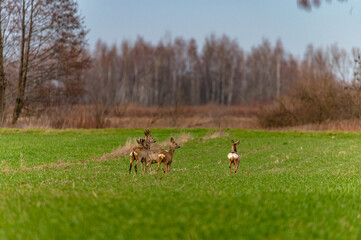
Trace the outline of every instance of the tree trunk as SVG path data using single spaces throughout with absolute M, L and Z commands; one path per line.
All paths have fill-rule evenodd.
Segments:
M 3 54 L 4 50 L 3 27 L 2 29 L 3 23 L 2 15 L 2 10 L 3 4 L 2 6 L 2 1 L 0 1 L 0 123 L 2 124 L 5 122 L 6 118 L 6 99 L 5 95 L 6 91 L 6 77 L 4 67 L 4 58 Z
M 30 48 L 32 35 L 33 25 L 34 0 L 31 0 L 31 10 L 30 15 L 29 32 L 26 38 L 26 28 L 25 21 L 26 13 L 25 0 L 23 0 L 22 13 L 22 20 L 21 27 L 22 25 L 21 46 L 20 51 L 21 53 L 20 58 L 20 62 L 18 80 L 17 96 L 14 109 L 12 123 L 15 124 L 19 117 L 22 109 L 24 105 L 25 97 L 25 92 L 27 77 L 29 60 L 30 52 Z M 26 53 L 25 50 L 25 44 L 26 46 Z
M 231 74 L 229 82 L 228 90 L 227 105 L 231 106 L 233 99 L 233 94 L 234 82 L 236 67 L 237 62 L 234 58 L 232 63 L 231 70 Z
M 280 61 L 280 54 L 277 54 L 276 65 L 276 97 L 279 98 L 280 96 L 280 84 L 281 86 L 280 77 L 280 70 L 281 66 Z

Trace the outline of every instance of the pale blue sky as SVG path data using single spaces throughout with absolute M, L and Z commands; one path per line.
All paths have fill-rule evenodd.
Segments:
M 123 39 L 134 41 L 138 36 L 142 36 L 145 40 L 156 43 L 167 35 L 172 37 L 181 36 L 186 39 L 195 38 L 200 48 L 205 38 L 212 33 L 218 36 L 225 34 L 232 38 L 237 40 L 240 46 L 247 51 L 261 42 L 263 38 L 268 38 L 274 44 L 277 39 L 281 39 L 286 50 L 300 57 L 303 56 L 306 47 L 310 42 L 316 46 L 328 46 L 335 43 L 349 51 L 354 47 L 361 47 L 361 0 L 349 0 L 345 3 L 340 3 L 335 0 L 331 3 L 323 3 L 321 7 L 308 12 L 297 7 L 296 0 L 170 0 L 78 0 L 80 11 L 85 18 L 85 22 L 90 31 L 88 37 L 91 48 L 93 48 L 97 40 L 101 39 L 110 44 L 114 43 L 120 44 Z

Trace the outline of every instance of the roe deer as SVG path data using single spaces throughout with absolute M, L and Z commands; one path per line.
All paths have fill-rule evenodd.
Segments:
M 163 163 L 163 169 L 164 175 L 166 171 L 165 169 L 167 166 L 167 173 L 171 172 L 170 171 L 170 168 L 172 163 L 175 149 L 180 148 L 180 146 L 176 143 L 172 137 L 170 139 L 170 146 L 169 151 L 163 149 L 158 152 L 158 164 L 157 173 L 158 173 L 160 166 L 161 163 Z
M 156 142 L 154 138 L 153 138 L 151 134 L 151 130 L 150 129 L 146 129 L 145 128 L 144 133 L 146 137 L 145 141 L 144 141 L 143 145 L 147 150 L 147 154 L 146 158 L 143 158 L 141 159 L 142 165 L 143 174 L 147 172 L 147 164 L 149 160 L 150 144 Z M 152 169 L 150 165 L 150 174 Z
M 156 150 L 150 150 L 148 153 L 148 165 L 150 165 L 150 169 L 151 169 L 151 165 L 154 164 L 158 163 L 159 152 L 163 149 L 158 149 Z
M 137 140 L 137 142 L 139 146 L 133 147 L 130 153 L 130 160 L 129 175 L 131 172 L 131 170 L 133 162 L 136 161 L 136 163 L 134 167 L 135 171 L 136 174 L 137 172 L 137 166 L 139 163 L 139 161 L 143 161 L 147 156 L 147 150 L 144 145 L 145 144 L 145 140 L 143 139 L 139 139 L 141 140 Z M 142 166 L 142 171 L 144 172 L 143 168 Z
M 135 169 L 135 173 L 137 173 L 137 167 L 140 161 L 141 163 L 142 161 L 142 168 L 143 174 L 147 172 L 148 153 L 150 149 L 150 143 L 154 143 L 156 142 L 152 136 L 151 134 L 151 130 L 147 129 L 146 128 L 144 132 L 146 137 L 144 141 L 144 139 L 137 140 L 137 142 L 139 146 L 135 147 L 133 147 L 130 153 L 130 160 L 129 175 L 131 172 L 131 170 L 133 162 L 136 161 L 134 169 Z
M 232 152 L 231 152 L 227 155 L 229 160 L 229 170 L 231 175 L 231 168 L 232 162 L 234 165 L 234 171 L 236 174 L 239 166 L 240 160 L 240 156 L 237 151 L 237 144 L 238 146 L 240 142 L 239 139 L 236 143 L 232 140 L 231 139 L 232 148 Z
M 137 140 L 139 147 L 142 147 L 148 150 L 148 156 L 147 154 L 148 161 L 145 161 L 145 159 L 141 159 L 142 165 L 142 172 L 145 164 L 149 165 L 149 161 L 152 164 L 156 163 L 158 161 L 154 161 L 154 156 L 157 151 L 155 150 L 150 150 L 150 143 L 148 142 L 144 139 L 139 139 L 139 141 Z M 150 164 L 150 174 L 152 170 L 151 165 Z M 158 154 L 155 155 L 158 156 Z

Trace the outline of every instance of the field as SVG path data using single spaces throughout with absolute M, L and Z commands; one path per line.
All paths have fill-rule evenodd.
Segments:
M 152 129 L 152 135 L 159 142 L 167 142 L 170 136 L 178 137 L 185 133 L 190 134 L 192 139 L 184 143 L 175 153 L 175 158 L 170 175 L 156 174 L 128 174 L 129 156 L 119 156 L 104 160 L 103 156 L 115 151 L 129 139 L 143 136 L 143 129 L 123 130 L 114 129 L 100 130 L 25 130 L 3 129 L 0 133 L 0 239 L 321 239 L 361 239 L 361 133 L 321 132 L 276 132 L 241 130 L 225 130 L 223 136 L 211 135 L 216 131 L 205 129 Z M 229 175 L 226 156 L 230 149 L 230 139 L 241 141 L 238 151 L 243 155 L 238 174 Z

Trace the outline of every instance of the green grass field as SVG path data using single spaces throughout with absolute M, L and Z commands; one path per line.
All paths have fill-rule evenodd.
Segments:
M 182 145 L 176 152 L 171 174 L 128 175 L 129 157 L 125 156 L 101 161 L 100 157 L 115 150 L 129 138 L 143 137 L 143 129 L 129 130 L 18 130 L 6 129 L 0 131 L 0 239 L 361 239 L 361 134 L 330 132 L 317 133 L 226 130 L 227 137 L 203 139 L 210 131 L 206 129 L 185 130 L 177 129 L 152 129 L 152 135 L 158 142 L 167 141 L 170 137 L 182 133 L 190 133 L 194 139 Z M 229 175 L 227 155 L 231 148 L 230 139 L 241 140 L 238 151 L 246 156 L 242 158 L 238 174 Z

